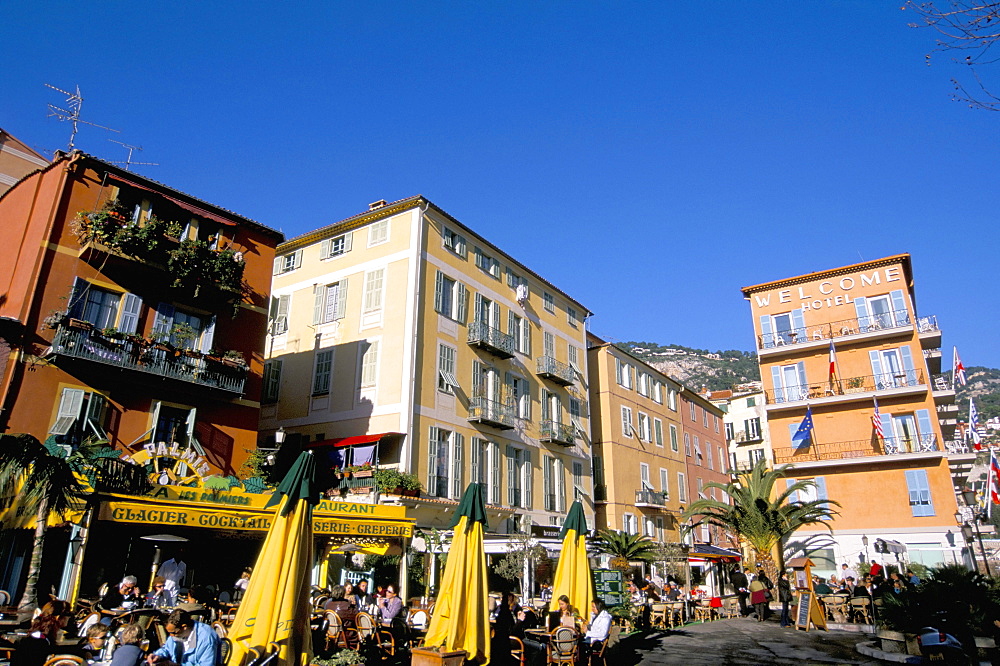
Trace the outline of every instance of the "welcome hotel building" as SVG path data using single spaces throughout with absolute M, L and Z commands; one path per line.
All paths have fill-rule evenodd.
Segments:
M 789 479 L 813 479 L 816 497 L 798 499 L 828 499 L 840 502 L 839 514 L 831 523 L 833 541 L 823 544 L 824 529 L 799 531 L 800 540 L 815 536 L 810 553 L 821 573 L 863 558 L 895 563 L 895 555 L 874 552 L 876 538 L 905 547 L 905 559 L 930 565 L 953 561 L 956 555 L 945 534 L 956 531 L 956 501 L 946 443 L 952 437 L 955 393 L 941 373 L 941 333 L 935 317 L 917 312 L 910 255 L 900 255 L 746 287 L 742 291 L 751 306 L 775 465 L 792 464 Z M 792 440 L 810 407 L 815 427 L 807 439 Z

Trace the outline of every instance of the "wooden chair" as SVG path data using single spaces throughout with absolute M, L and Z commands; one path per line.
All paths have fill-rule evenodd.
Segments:
M 650 623 L 652 627 L 666 628 L 667 621 L 666 618 L 668 611 L 668 603 L 652 603 L 651 608 Z
M 728 619 L 739 617 L 740 613 L 740 610 L 738 602 L 738 597 L 728 597 L 724 600 L 725 604 L 723 610 L 724 616 Z
M 392 632 L 386 627 L 380 626 L 376 628 L 376 645 L 383 660 L 387 660 L 394 659 L 401 648 L 397 643 L 396 639 Z
M 511 636 L 510 639 L 510 645 L 511 657 L 518 666 L 525 666 L 526 662 L 525 657 L 525 646 L 522 640 L 519 638 Z
M 86 662 L 82 657 L 69 654 L 58 654 L 49 657 L 43 666 L 85 666 Z
M 225 637 L 222 637 L 220 643 L 220 660 L 221 666 L 227 666 L 232 653 L 233 645 L 231 640 Z
M 213 629 L 220 639 L 224 639 L 227 637 L 228 631 L 225 625 L 218 621 L 216 621 L 211 625 Z
M 588 666 L 606 666 L 605 653 L 609 641 L 606 639 L 602 641 L 596 641 L 591 644 L 589 648 L 588 661 Z
M 337 613 L 333 611 L 327 611 L 326 616 L 327 623 L 325 636 L 326 640 L 326 650 L 330 650 L 333 647 L 339 647 L 346 648 L 351 647 L 349 644 L 343 621 Z
M 667 616 L 667 624 L 669 628 L 683 625 L 685 618 L 685 602 L 681 601 L 676 601 L 669 604 L 669 610 Z
M 9 606 L 11 601 L 11 596 L 9 592 L 5 590 L 0 590 L 0 606 Z
M 868 597 L 857 597 L 850 600 L 851 614 L 855 621 L 863 620 L 865 624 L 872 624 L 871 605 L 871 599 Z
M 558 627 L 552 631 L 547 647 L 546 664 L 552 664 L 556 666 L 575 666 L 578 658 L 578 635 L 576 631 L 567 627 Z
M 694 617 L 695 621 L 711 622 L 713 616 L 713 609 L 709 606 L 698 603 L 694 608 Z
M 366 643 L 375 640 L 377 632 L 377 624 L 372 616 L 368 612 L 360 611 L 356 614 L 355 621 L 357 634 L 359 643 Z

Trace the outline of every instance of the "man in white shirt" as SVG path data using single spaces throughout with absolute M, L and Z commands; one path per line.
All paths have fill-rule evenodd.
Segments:
M 859 579 L 857 571 L 847 565 L 849 564 L 843 563 L 841 569 L 839 578 L 843 581 L 850 577 L 856 581 Z
M 179 589 L 186 576 L 186 564 L 183 560 L 183 550 L 179 549 L 175 555 L 170 559 L 162 563 L 156 574 L 165 578 L 164 591 L 170 599 L 170 605 L 176 604 Z

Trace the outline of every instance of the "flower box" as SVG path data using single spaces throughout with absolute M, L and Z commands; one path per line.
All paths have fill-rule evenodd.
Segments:
M 67 326 L 72 329 L 80 330 L 85 331 L 89 331 L 93 330 L 93 324 L 89 321 L 73 318 L 69 318 L 67 322 Z
M 411 651 L 411 666 L 463 666 L 468 653 L 464 650 L 460 650 L 452 652 L 441 651 L 428 648 L 413 648 Z
M 355 478 L 368 478 L 373 476 L 373 472 L 370 468 L 366 470 L 361 470 L 353 472 Z
M 349 489 L 351 494 L 368 494 L 372 492 L 372 487 L 366 487 L 353 487 Z

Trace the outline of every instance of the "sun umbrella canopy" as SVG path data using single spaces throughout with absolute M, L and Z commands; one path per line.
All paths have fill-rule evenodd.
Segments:
M 591 603 L 594 597 L 594 586 L 586 546 L 587 525 L 581 502 L 577 499 L 571 506 L 562 530 L 563 542 L 553 584 L 553 599 L 557 599 L 563 594 L 569 598 L 571 606 L 584 618 L 588 618 L 591 611 Z
M 303 666 L 309 663 L 312 651 L 309 623 L 311 609 L 309 575 L 312 565 L 312 507 L 319 503 L 319 493 L 315 481 L 315 462 L 311 454 L 303 451 L 266 505 L 273 506 L 282 503 L 276 511 L 259 556 L 254 566 L 254 572 L 228 635 L 233 642 L 233 653 L 228 662 L 231 666 L 241 666 L 250 648 L 263 654 L 271 643 L 278 644 L 278 656 L 272 664 L 287 666 Z
M 469 658 L 483 664 L 490 661 L 490 632 L 486 560 L 483 537 L 487 524 L 483 486 L 473 482 L 468 486 L 461 500 L 452 526 L 454 530 L 439 594 L 424 643 L 429 649 L 443 646 L 446 651 L 466 650 Z

